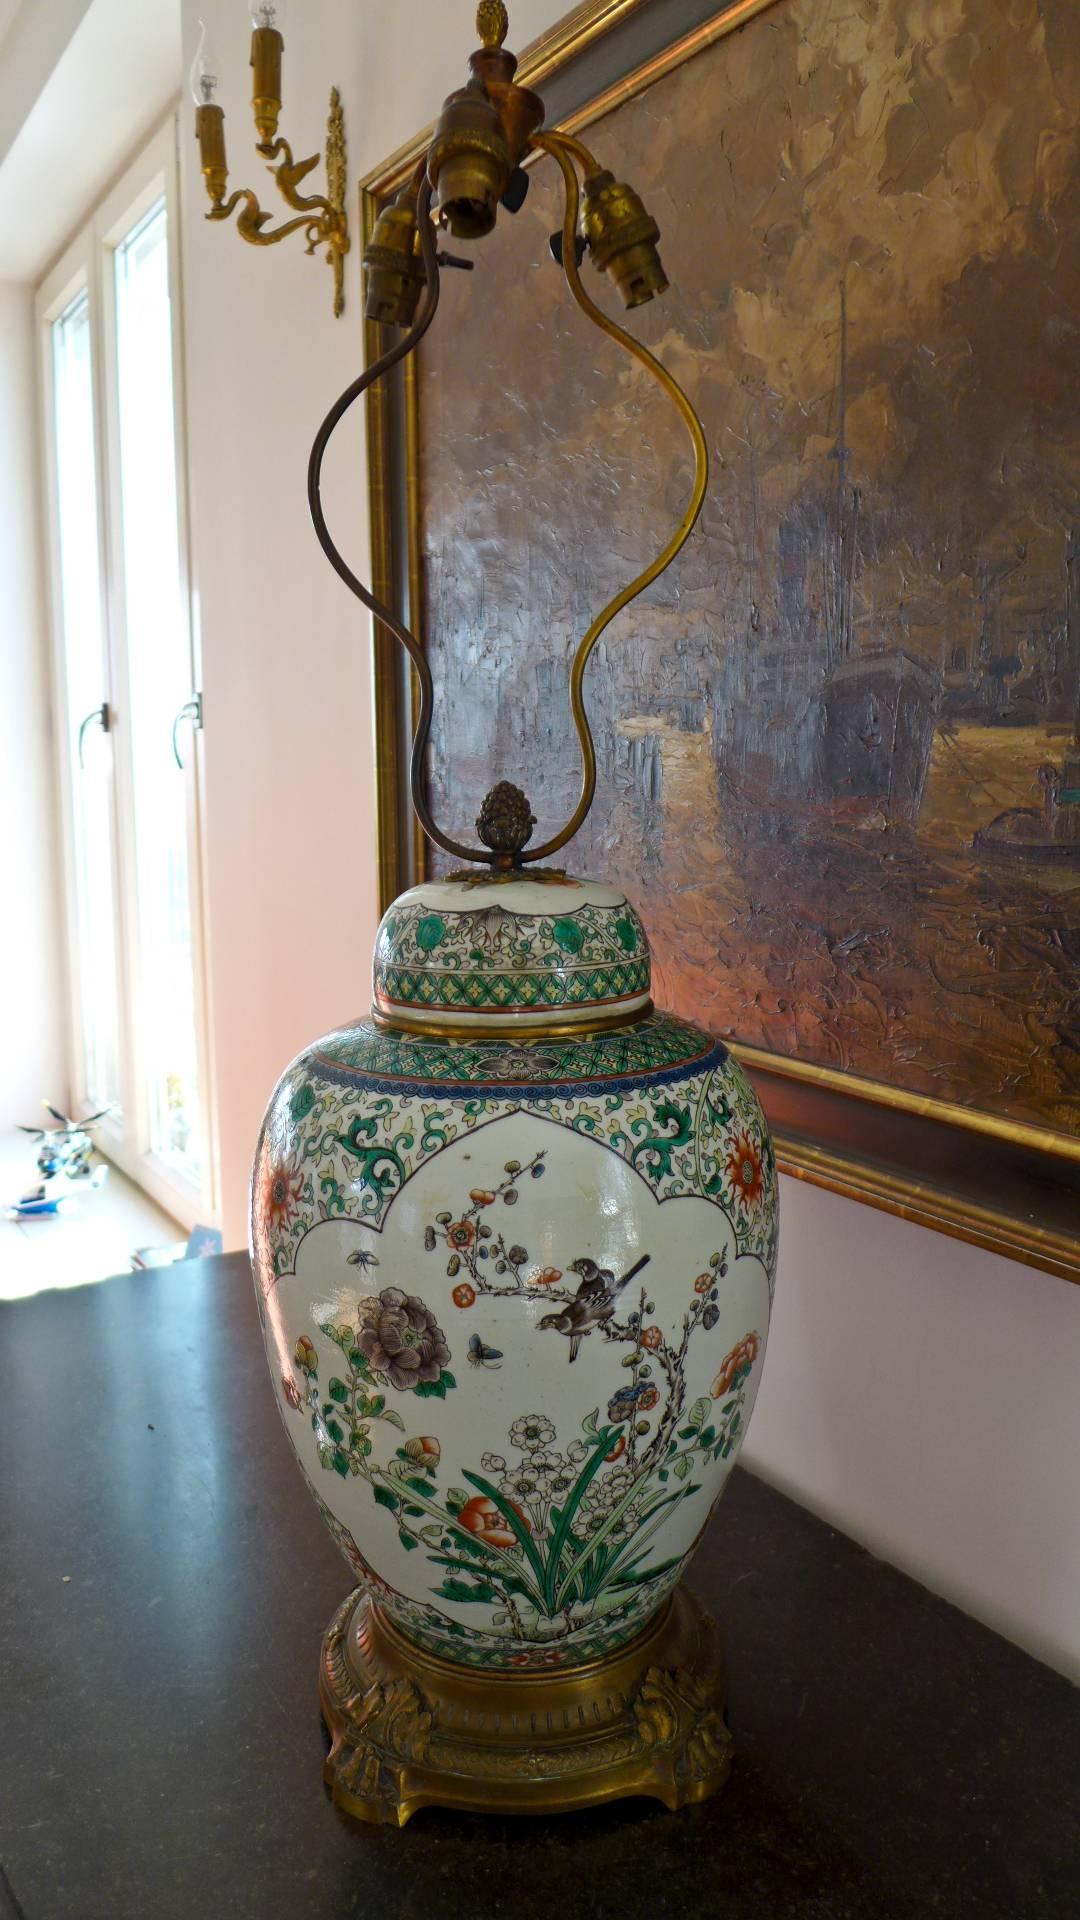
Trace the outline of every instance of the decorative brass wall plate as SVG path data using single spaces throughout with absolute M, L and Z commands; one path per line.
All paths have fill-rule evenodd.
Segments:
M 517 1678 L 475 1672 L 425 1654 L 389 1625 L 370 1598 L 359 1590 L 341 1606 L 324 1639 L 320 1663 L 320 1699 L 332 1742 L 324 1777 L 336 1803 L 356 1818 L 401 1826 L 426 1805 L 483 1813 L 554 1814 L 630 1797 L 656 1798 L 671 1810 L 706 1799 L 720 1789 L 730 1772 L 732 1740 L 725 1721 L 724 1664 L 718 1629 L 687 1589 L 680 1587 L 657 1623 L 615 1656 L 570 1670 Z
M 982 888 L 986 904 L 981 923 L 1003 959 L 985 974 L 978 973 L 979 943 L 971 943 L 937 983 L 925 952 L 929 939 L 925 925 L 920 936 L 927 973 L 919 1017 L 941 1060 L 949 1062 L 950 1036 L 959 1027 L 966 1033 L 967 1063 L 951 1079 L 940 1075 L 936 1090 L 906 1073 L 901 1051 L 894 1081 L 868 1041 L 865 1058 L 841 1036 L 833 1050 L 792 1043 L 790 1053 L 763 1043 L 762 1034 L 740 1028 L 737 1007 L 728 1026 L 718 997 L 713 1016 L 730 1036 L 760 1091 L 775 1132 L 779 1166 L 786 1172 L 945 1233 L 1074 1280 L 1080 1278 L 1080 1102 L 1069 1092 L 1076 1054 L 1076 945 L 1080 932 L 1067 878 L 1078 862 L 1071 841 L 1052 865 L 1046 849 L 1046 885 L 1037 898 L 1040 859 L 1015 851 L 1004 826 L 996 839 L 986 833 L 968 848 L 958 842 L 949 852 L 943 868 L 970 911 L 974 891 Z M 698 0 L 637 0 L 637 4 L 592 5 L 579 9 L 523 56 L 518 76 L 529 86 L 543 85 L 550 125 L 577 133 L 601 123 L 596 138 L 619 140 L 620 118 L 638 112 L 633 124 L 639 136 L 651 113 L 656 124 L 676 124 L 663 105 L 678 85 L 680 106 L 692 112 L 692 75 L 700 72 L 703 102 L 716 96 L 726 70 L 763 74 L 793 42 L 805 13 L 789 0 L 749 0 L 724 8 Z M 435 414 L 444 394 L 451 409 L 455 403 L 439 353 L 424 351 L 418 369 L 411 365 L 396 390 L 386 382 L 369 396 L 368 417 L 372 551 L 378 591 L 397 605 L 423 637 L 432 591 L 432 555 L 439 551 L 438 499 L 445 496 L 430 450 L 444 443 Z M 411 714 L 411 689 L 384 639 L 376 642 L 380 866 L 384 902 L 427 869 L 425 849 L 408 820 L 404 794 L 405 747 Z M 1031 698 L 1039 645 L 1066 654 L 1079 625 L 1080 585 L 1065 590 L 1061 604 L 1025 600 L 1023 547 L 1042 538 L 1034 524 L 1027 530 L 1020 524 L 1001 549 L 1017 572 L 1015 663 L 1003 641 L 998 665 L 1007 680 L 1018 675 Z M 989 727 L 980 733 L 976 781 L 990 782 L 989 796 L 982 794 L 987 819 L 1017 799 L 1010 768 L 1023 762 L 1034 782 L 1042 756 L 1050 769 L 1045 786 L 1045 808 L 1057 807 L 1055 834 L 1061 836 L 1074 789 L 1068 778 L 1068 729 L 1062 722 L 1059 739 L 1023 757 L 1025 728 Z M 1000 94 L 1006 78 L 1001 47 L 1027 45 L 1032 83 L 1048 126 L 1046 150 L 1064 155 L 1070 135 L 1050 126 L 1054 111 L 1046 105 L 1045 72 L 1069 11 L 1056 3 L 1049 12 L 1045 50 L 1033 23 L 1030 41 L 999 0 L 965 0 L 964 12 L 976 28 L 984 15 L 997 53 L 979 85 Z M 708 923 L 678 920 L 676 902 L 693 897 L 694 886 L 683 873 L 667 895 L 655 882 L 651 901 L 665 924 L 661 953 L 671 991 L 685 992 L 685 1004 L 700 1004 L 704 971 L 699 965 L 692 985 L 679 986 L 688 943 L 704 950 Z M 717 367 L 724 365 L 729 334 L 731 229 L 738 229 L 739 197 L 732 188 L 731 204 L 715 214 L 715 246 L 698 250 L 712 314 L 709 341 Z M 880 872 L 889 872 L 890 829 L 872 821 L 851 826 L 843 819 L 821 839 L 824 861 L 830 849 L 864 880 L 878 853 Z M 1030 942 L 1037 946 L 1037 965 L 1027 1003 L 1020 988 L 1013 993 L 1011 1026 L 1001 1012 L 988 1019 L 986 1048 L 971 1045 L 981 994 L 1011 980 L 1022 983 L 1032 962 Z M 404 177 L 422 143 L 422 137 L 391 158 L 364 183 L 363 220 L 369 232 L 380 206 Z M 850 929 L 827 929 L 845 982 L 858 969 L 848 956 L 871 950 L 879 922 L 855 918 Z M 759 152 L 757 172 L 744 142 L 742 158 L 762 192 L 791 197 L 792 189 L 778 149 Z M 787 722 L 773 710 L 778 676 L 762 671 L 765 680 L 735 705 L 764 729 Z M 870 524 L 869 481 L 851 465 L 857 434 L 851 432 L 826 470 L 834 478 L 841 468 L 861 497 L 862 527 Z M 651 706 L 647 686 L 638 711 L 616 703 L 616 712 L 628 712 L 638 734 L 626 737 L 632 747 L 647 731 L 645 715 L 656 714 L 670 737 L 679 727 L 664 710 L 662 685 L 657 684 Z M 927 898 L 947 927 L 949 886 L 941 883 L 936 851 L 915 850 L 910 867 L 917 880 L 920 860 L 927 861 Z M 980 1058 L 996 1059 L 995 1036 L 1008 1040 L 1009 1080 L 998 1082 L 996 1106 L 984 1098 L 979 1084 Z M 854 407 L 859 389 L 852 372 L 869 336 L 869 321 L 855 321 L 849 297 L 845 321 L 848 334 L 848 405 Z M 781 569 L 765 556 L 765 508 L 761 506 L 757 523 L 758 603 L 774 592 Z M 950 723 L 937 728 L 935 780 L 951 754 L 958 766 L 974 729 L 959 737 Z M 746 472 L 735 464 L 746 452 L 733 427 L 729 440 L 733 449 L 724 484 L 735 499 L 747 502 L 752 491 Z M 860 511 L 849 490 L 846 522 L 837 507 L 823 524 L 838 549 L 853 538 L 852 515 Z M 838 293 L 828 323 L 832 360 L 819 386 L 826 394 L 841 357 L 841 311 Z M 962 669 L 950 663 L 953 650 L 945 646 L 941 664 L 943 697 L 954 704 L 964 698 Z M 633 627 L 626 616 L 610 638 L 610 654 L 633 647 L 633 633 L 645 634 L 652 608 Z M 842 587 L 829 613 L 849 643 L 853 632 L 850 598 Z M 1019 286 L 1009 292 L 1010 312 L 1034 324 L 1035 295 Z M 896 86 L 918 89 L 918 75 L 908 74 L 894 33 L 887 59 L 896 70 Z M 879 1004 L 883 1032 L 892 1020 L 887 973 L 869 979 L 868 994 L 884 979 Z M 1064 447 L 1072 418 L 1067 403 L 1055 407 L 1053 443 Z M 456 608 L 439 606 L 440 632 L 465 634 Z M 718 956 L 708 979 L 739 981 L 728 953 Z M 1065 539 L 1058 584 L 1079 574 L 1077 557 Z M 454 656 L 444 651 L 433 663 L 453 696 Z M 870 383 L 874 393 L 891 394 L 886 353 Z M 724 442 L 726 415 L 722 409 L 706 420 L 714 446 Z M 832 428 L 822 419 L 822 463 L 837 446 L 835 407 Z M 916 661 L 903 682 L 917 706 L 924 680 Z M 580 522 L 558 520 L 559 540 L 586 539 Z M 532 648 L 515 640 L 513 671 L 528 671 Z M 1048 1081 L 1057 1087 L 1056 1099 L 1039 1108 L 1034 1089 Z M 1017 827 L 1037 837 L 1033 811 L 1022 798 L 1012 812 L 1033 814 Z M 947 1004 L 957 1017 L 934 1027 L 936 1004 Z M 714 180 L 717 171 L 698 155 L 697 179 Z M 468 739 L 458 727 L 456 767 L 468 753 Z M 650 831 L 670 837 L 674 830 L 656 813 Z M 368 328 L 369 356 L 381 350 L 378 329 Z M 888 530 L 874 537 L 876 554 L 889 551 Z M 1028 632 L 1041 622 L 1050 638 L 1045 646 Z M 621 834 L 623 846 L 639 846 L 641 830 Z M 1026 255 L 1035 278 L 1041 270 L 1036 248 Z M 803 218 L 804 246 L 812 244 L 815 227 Z M 763 489 L 764 455 L 758 451 L 756 484 Z M 880 203 L 898 209 L 898 196 L 890 188 Z M 904 116 L 898 104 L 893 141 L 903 132 Z M 923 197 L 920 205 L 944 208 L 948 200 Z M 889 501 L 882 481 L 878 516 L 885 514 Z M 536 297 L 543 307 L 549 294 L 536 278 Z M 974 487 L 970 495 L 975 515 L 984 490 Z M 749 374 L 731 390 L 748 391 L 754 386 Z M 741 533 L 733 543 L 749 552 L 753 543 Z M 864 621 L 877 619 L 879 610 L 870 599 Z M 851 670 L 842 659 L 836 673 L 839 684 Z M 498 549 L 498 541 L 485 532 L 485 551 Z M 701 821 L 701 810 L 688 805 L 686 818 Z M 637 183 L 648 196 L 653 181 L 637 176 Z M 990 605 L 985 624 L 990 633 L 997 617 Z M 756 124 L 762 130 L 772 123 L 763 109 Z M 817 923 L 809 910 L 803 920 L 810 934 Z M 634 136 L 633 150 L 644 151 L 648 140 Z M 724 140 L 730 142 L 732 115 L 726 114 Z M 1063 175 L 1055 174 L 1046 191 L 1056 192 Z M 822 129 L 807 132 L 807 153 Z M 724 44 L 734 29 L 744 29 L 729 48 Z M 684 335 L 689 360 L 695 356 L 694 342 Z M 827 977 L 816 1002 L 823 1003 L 830 986 Z M 992 312 L 992 285 L 981 305 Z M 963 437 L 957 436 L 954 449 L 965 458 Z M 869 205 L 870 186 L 859 200 L 864 212 Z M 508 478 L 502 498 L 511 498 L 514 483 Z M 942 398 L 946 407 L 954 390 L 945 384 Z M 1029 1018 L 1039 1031 L 1025 1040 Z M 884 75 L 887 55 L 879 49 L 879 67 Z M 777 234 L 790 230 L 780 222 L 768 230 Z M 491 595 L 486 603 L 493 621 L 496 603 Z M 1056 723 L 1030 732 L 1053 734 Z M 770 145 L 767 133 L 759 133 L 759 147 Z M 851 949 L 842 947 L 849 931 L 854 934 Z M 502 256 L 502 273 L 516 272 Z M 454 487 L 455 503 L 466 496 L 460 487 Z M 700 244 L 700 207 L 694 215 Z M 692 138 L 690 121 L 679 138 Z M 1067 1007 L 1071 979 L 1074 1013 Z M 994 124 L 992 98 L 986 126 Z M 813 1016 L 814 994 L 804 1004 Z M 985 755 L 1000 746 L 993 764 Z M 672 617 L 662 604 L 657 617 Z M 732 651 L 726 638 L 720 655 Z M 974 956 L 969 978 L 966 956 Z M 849 128 L 842 114 L 836 127 Z M 903 202 L 913 209 L 916 195 Z M 1036 789 L 1031 806 L 1041 803 Z

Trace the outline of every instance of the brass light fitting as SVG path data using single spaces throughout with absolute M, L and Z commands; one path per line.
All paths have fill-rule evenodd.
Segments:
M 204 27 L 192 71 L 192 91 L 196 107 L 196 136 L 200 146 L 201 166 L 211 206 L 206 217 L 212 221 L 228 220 L 238 208 L 237 229 L 246 242 L 262 246 L 274 244 L 295 232 L 304 231 L 309 255 L 322 246 L 333 272 L 333 311 L 339 317 L 344 309 L 344 259 L 350 247 L 346 207 L 346 151 L 343 113 L 337 88 L 331 89 L 326 145 L 327 194 L 300 194 L 299 185 L 319 163 L 319 154 L 295 162 L 289 143 L 277 134 L 281 110 L 283 37 L 279 23 L 283 21 L 287 0 L 267 0 L 249 7 L 252 22 L 251 63 L 253 74 L 252 106 L 257 136 L 257 150 L 267 162 L 283 200 L 298 215 L 275 228 L 267 226 L 273 215 L 261 208 L 253 190 L 239 189 L 226 199 L 228 179 L 223 110 L 215 100 L 218 78 Z
M 577 832 L 591 807 L 596 781 L 595 751 L 584 702 L 584 676 L 589 657 L 612 619 L 666 569 L 686 541 L 701 511 L 708 480 L 707 448 L 701 423 L 679 384 L 651 353 L 597 306 L 583 287 L 578 267 L 586 254 L 613 281 L 626 308 L 638 307 L 669 286 L 658 252 L 659 227 L 631 186 L 616 181 L 578 138 L 543 128 L 544 102 L 516 82 L 517 59 L 504 46 L 509 20 L 503 0 L 482 0 L 476 17 L 480 45 L 469 59 L 470 80 L 446 99 L 430 145 L 406 185 L 381 212 L 363 257 L 368 319 L 408 331 L 342 394 L 317 435 L 309 467 L 309 502 L 317 536 L 338 575 L 407 652 L 415 669 L 420 702 L 411 758 L 411 795 L 417 817 L 429 840 L 456 859 L 486 864 L 495 873 L 511 873 L 552 856 Z M 437 312 L 441 267 L 473 265 L 437 252 L 436 224 L 459 238 L 478 241 L 493 232 L 500 209 L 512 214 L 521 207 L 529 184 L 522 163 L 528 155 L 552 157 L 563 177 L 564 223 L 552 243 L 572 298 L 587 318 L 640 364 L 675 404 L 691 439 L 695 465 L 690 497 L 680 523 L 663 549 L 595 618 L 579 643 L 571 671 L 570 704 L 583 764 L 579 801 L 566 825 L 536 848 L 527 845 L 535 822 L 524 796 L 504 785 L 489 795 L 477 824 L 481 847 L 456 841 L 438 826 L 427 803 L 424 759 L 431 725 L 433 682 L 425 651 L 411 630 L 358 579 L 330 538 L 321 503 L 321 472 L 326 446 L 342 416 L 361 394 L 416 348 Z
M 411 754 L 411 795 L 418 821 L 433 843 L 459 860 L 482 862 L 497 874 L 511 874 L 560 850 L 585 820 L 596 790 L 596 754 L 584 703 L 584 671 L 603 629 L 671 563 L 698 521 L 709 478 L 709 457 L 700 420 L 672 373 L 586 295 L 578 269 L 585 253 L 616 285 L 625 307 L 638 307 L 666 290 L 668 281 L 657 251 L 659 228 L 632 187 L 615 179 L 574 135 L 544 131 L 544 101 L 514 80 L 518 62 L 503 46 L 508 24 L 503 0 L 481 0 L 476 24 L 481 44 L 469 59 L 469 81 L 446 100 L 426 153 L 392 203 L 383 207 L 363 256 L 369 320 L 408 331 L 344 392 L 319 429 L 307 471 L 307 499 L 319 541 L 339 576 L 410 656 L 419 690 L 419 710 Z M 571 707 L 582 763 L 580 794 L 571 819 L 539 847 L 527 847 L 535 823 L 526 798 L 504 783 L 489 794 L 477 824 L 482 845 L 473 848 L 443 832 L 430 813 L 424 769 L 434 689 L 425 650 L 401 620 L 366 587 L 333 544 L 321 502 L 321 471 L 331 434 L 359 396 L 418 347 L 438 308 L 441 267 L 470 267 L 474 264 L 436 251 L 436 224 L 465 240 L 481 240 L 493 230 L 501 210 L 517 214 L 529 185 L 522 161 L 528 156 L 551 156 L 563 178 L 563 225 L 552 246 L 580 312 L 643 367 L 676 405 L 694 448 L 694 482 L 682 519 L 662 552 L 608 602 L 580 640 L 571 671 Z

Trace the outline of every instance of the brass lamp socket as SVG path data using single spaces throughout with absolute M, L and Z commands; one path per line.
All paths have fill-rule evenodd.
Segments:
M 365 313 L 368 320 L 403 327 L 411 326 L 426 279 L 420 250 L 416 211 L 417 196 L 415 188 L 407 187 L 379 214 L 371 239 L 363 254 L 366 294 Z
M 253 71 L 253 112 L 260 145 L 271 146 L 276 138 L 282 102 L 281 74 L 282 70 L 283 37 L 276 28 L 261 27 L 253 30 L 250 61 Z
M 200 148 L 201 168 L 209 197 L 215 206 L 220 206 L 225 198 L 228 180 L 224 128 L 224 110 L 220 105 L 208 103 L 197 106 L 195 123 L 196 135 Z
M 498 113 L 479 82 L 475 81 L 447 98 L 428 153 L 428 175 L 435 197 L 433 203 L 441 222 L 458 239 L 484 238 L 495 226 L 499 203 L 511 176 L 512 162 Z
M 585 182 L 580 226 L 598 270 L 606 271 L 617 286 L 625 306 L 633 309 L 665 291 L 668 285 L 657 248 L 659 228 L 632 187 L 616 181 L 611 173 L 604 169 L 588 177 Z

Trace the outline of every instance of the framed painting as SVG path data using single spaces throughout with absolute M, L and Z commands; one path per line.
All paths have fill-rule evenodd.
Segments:
M 820 0 L 591 0 L 523 56 L 521 78 L 544 92 L 550 124 L 582 132 L 658 218 L 670 291 L 630 319 L 684 382 L 707 428 L 713 475 L 700 528 L 672 570 L 610 628 L 589 668 L 587 696 L 600 767 L 597 804 L 571 851 L 573 867 L 624 884 L 651 930 L 660 1000 L 728 1039 L 758 1084 L 785 1171 L 1072 1279 L 1080 1278 L 1080 182 L 1080 46 L 1067 0 L 882 0 L 855 8 Z M 520 780 L 547 828 L 571 811 L 579 773 L 567 699 L 567 662 L 590 615 L 662 544 L 685 502 L 688 461 L 677 424 L 575 312 L 547 245 L 561 218 L 554 165 L 540 162 L 523 209 L 475 251 L 475 273 L 445 274 L 441 313 L 405 378 L 372 391 L 368 415 L 374 584 L 424 640 L 437 688 L 430 777 L 437 814 L 459 835 L 496 778 Z M 386 901 L 428 869 L 404 796 L 413 691 L 387 636 L 376 636 L 380 873 Z M 424 132 L 364 183 L 365 231 L 420 152 Z M 369 362 L 386 343 L 369 327 Z

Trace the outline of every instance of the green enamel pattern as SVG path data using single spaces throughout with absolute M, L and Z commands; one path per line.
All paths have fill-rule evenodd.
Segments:
M 561 1083 L 587 1089 L 588 1085 L 697 1068 L 711 1056 L 726 1058 L 724 1049 L 701 1029 L 667 1014 L 655 1013 L 634 1024 L 606 1031 L 560 1036 L 443 1039 L 381 1028 L 363 1021 L 326 1037 L 307 1057 L 317 1071 L 328 1077 L 429 1084 L 434 1089 L 483 1084 L 545 1088 Z
M 380 927 L 375 954 L 375 993 L 380 1004 L 423 1010 L 460 1011 L 526 1008 L 553 1010 L 607 1005 L 648 995 L 651 975 L 648 943 L 642 924 L 626 902 L 611 906 L 577 905 L 562 913 L 514 913 L 498 902 L 465 910 L 436 911 L 414 900 L 392 906 Z

